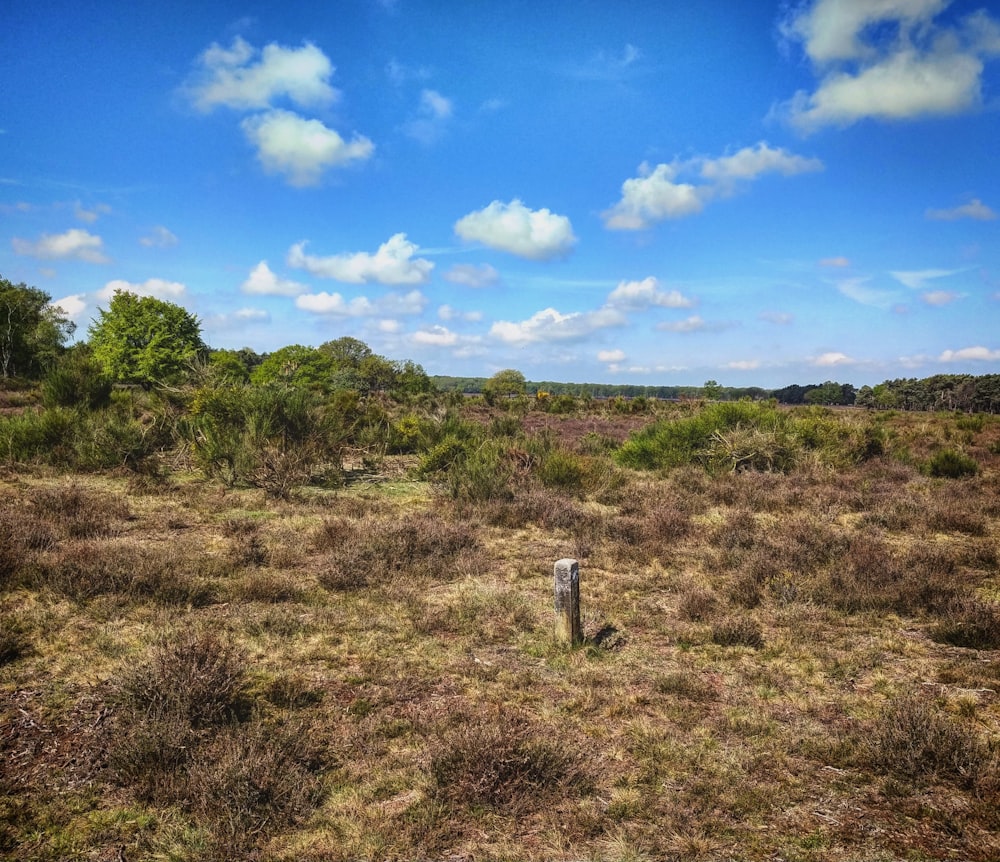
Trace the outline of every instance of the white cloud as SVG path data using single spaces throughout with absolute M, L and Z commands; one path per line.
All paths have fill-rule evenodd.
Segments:
M 460 336 L 444 327 L 439 325 L 434 325 L 427 329 L 419 330 L 413 334 L 412 338 L 413 342 L 417 344 L 444 347 L 457 345 Z
M 662 290 L 657 279 L 651 276 L 639 281 L 621 281 L 608 297 L 608 305 L 631 311 L 638 311 L 654 306 L 669 308 L 689 308 L 694 305 L 694 301 L 684 296 L 677 290 Z
M 155 247 L 164 248 L 176 246 L 179 241 L 176 235 L 164 226 L 155 226 L 148 235 L 140 238 L 139 243 L 145 247 Z
M 644 163 L 639 169 L 639 176 L 625 180 L 622 186 L 622 196 L 620 201 L 602 214 L 606 228 L 618 230 L 635 230 L 647 228 L 654 222 L 669 218 L 681 218 L 701 212 L 705 205 L 706 188 L 684 183 L 675 183 L 679 169 L 672 165 L 660 164 L 652 170 Z
M 897 120 L 958 113 L 980 105 L 984 59 L 998 52 L 1000 27 L 984 10 L 965 17 L 955 27 L 935 22 L 937 15 L 950 5 L 950 0 L 817 0 L 794 13 L 783 29 L 786 37 L 801 42 L 820 74 L 819 86 L 811 94 L 801 90 L 778 110 L 805 133 L 826 125 L 849 125 L 865 118 Z
M 928 209 L 925 214 L 928 219 L 935 220 L 952 221 L 967 218 L 978 220 L 994 220 L 998 217 L 996 212 L 977 198 L 974 198 L 967 203 L 950 209 Z
M 266 261 L 262 260 L 254 268 L 241 286 L 241 290 L 246 294 L 288 296 L 297 296 L 309 291 L 308 286 L 292 280 L 279 277 L 270 269 Z
M 940 290 L 942 291 L 930 291 L 923 293 L 921 298 L 926 304 L 934 306 L 944 306 L 956 301 L 961 298 L 961 294 L 949 291 Z
M 602 329 L 626 325 L 627 320 L 623 314 L 615 309 L 607 308 L 591 312 L 576 312 L 563 315 L 551 307 L 535 313 L 531 318 L 520 322 L 498 321 L 490 328 L 490 336 L 508 344 L 523 345 L 548 341 L 573 341 L 583 339 Z
M 824 164 L 818 159 L 799 156 L 781 148 L 773 148 L 763 141 L 754 146 L 741 149 L 735 153 L 715 158 L 700 157 L 683 162 L 662 163 L 653 168 L 646 163 L 639 165 L 639 176 L 624 181 L 620 201 L 602 213 L 606 228 L 617 230 L 642 230 L 661 220 L 683 218 L 700 213 L 709 202 L 716 198 L 735 193 L 741 186 L 771 172 L 787 176 L 822 170 Z M 705 182 L 698 184 L 680 180 L 683 175 L 700 176 Z
M 701 174 L 705 179 L 721 184 L 737 181 L 749 181 L 767 173 L 777 173 L 787 177 L 803 173 L 823 170 L 823 162 L 816 158 L 809 158 L 793 154 L 781 148 L 772 148 L 765 142 L 760 142 L 756 146 L 743 148 L 734 154 L 713 159 L 705 159 L 701 164 Z
M 316 276 L 354 284 L 375 282 L 388 285 L 421 284 L 428 282 L 435 263 L 428 260 L 414 257 L 420 249 L 417 245 L 407 240 L 405 233 L 397 233 L 379 247 L 374 254 L 363 252 L 322 257 L 307 255 L 304 250 L 306 243 L 303 241 L 292 246 L 288 253 L 287 262 L 289 266 L 305 270 Z
M 402 331 L 403 325 L 400 321 L 393 319 L 383 319 L 378 321 L 376 328 L 379 332 L 387 334 L 395 334 Z
M 976 346 L 955 350 L 945 350 L 939 357 L 939 361 L 946 362 L 969 361 L 983 361 L 994 362 L 1000 360 L 1000 350 L 992 350 L 982 346 Z
M 845 268 L 850 267 L 850 260 L 843 256 L 837 256 L 820 259 L 819 263 L 820 266 L 834 268 Z
M 917 271 L 892 271 L 890 274 L 898 281 L 906 287 L 916 290 L 921 290 L 925 288 L 926 282 L 935 279 L 951 276 L 963 272 L 962 269 L 951 270 L 937 269 L 926 269 Z
M 500 274 L 494 267 L 488 264 L 477 265 L 469 264 L 457 264 L 442 275 L 447 281 L 473 288 L 483 288 L 493 286 L 499 282 Z
M 725 368 L 738 371 L 750 371 L 755 370 L 761 367 L 761 364 L 759 360 L 753 359 L 755 360 L 736 360 L 725 364 Z
M 404 129 L 406 134 L 423 144 L 430 145 L 439 140 L 444 133 L 448 122 L 452 116 L 454 108 L 452 101 L 435 90 L 425 88 L 421 93 L 420 101 L 415 116 L 405 124 Z
M 253 322 L 258 322 L 270 320 L 270 314 L 264 310 L 252 308 L 243 308 L 238 310 L 234 314 L 235 318 L 242 321 Z
M 73 320 L 79 319 L 87 308 L 84 294 L 73 294 L 54 301 L 50 304 L 56 308 L 61 309 L 66 316 Z
M 855 361 L 845 354 L 841 352 L 826 352 L 817 357 L 812 360 L 813 365 L 819 367 L 835 367 L 855 364 Z
M 74 215 L 78 220 L 88 224 L 93 224 L 103 215 L 111 214 L 112 210 L 110 206 L 105 204 L 98 204 L 89 210 L 85 209 L 78 200 L 74 207 Z
M 133 283 L 120 279 L 110 281 L 100 290 L 95 294 L 97 298 L 104 301 L 110 301 L 118 290 L 142 296 L 153 297 L 168 301 L 175 301 L 185 296 L 187 287 L 182 283 L 155 278 L 151 278 L 141 283 Z
M 247 110 L 268 108 L 278 99 L 287 98 L 301 107 L 324 106 L 336 101 L 340 93 L 328 83 L 335 69 L 324 53 L 308 41 L 299 48 L 290 48 L 271 43 L 259 51 L 238 36 L 228 50 L 214 43 L 199 56 L 200 67 L 184 89 L 196 108 L 206 112 L 218 106 Z
M 794 319 L 793 315 L 789 313 L 772 311 L 764 311 L 759 314 L 758 318 L 764 321 L 777 325 L 788 325 L 792 323 Z
M 374 151 L 374 145 L 368 138 L 356 135 L 350 142 L 345 141 L 339 134 L 316 119 L 306 119 L 290 111 L 276 109 L 244 119 L 240 125 L 248 139 L 257 147 L 258 158 L 266 172 L 284 174 L 292 186 L 303 187 L 318 184 L 324 171 L 356 161 L 368 159 Z
M 347 300 L 339 293 L 322 292 L 314 294 L 306 294 L 296 297 L 295 304 L 299 309 L 319 314 L 343 317 L 366 317 L 406 315 L 416 315 L 421 313 L 427 304 L 427 299 L 418 289 L 404 294 L 390 293 L 373 301 L 363 296 Z
M 597 353 L 597 358 L 600 362 L 617 364 L 622 362 L 627 358 L 627 354 L 623 350 L 617 349 L 612 350 L 602 350 Z
M 680 333 L 688 333 L 707 330 L 709 326 L 704 319 L 697 315 L 686 318 L 685 320 L 673 322 L 662 322 L 656 325 L 656 330 Z
M 884 309 L 890 307 L 897 297 L 896 293 L 875 288 L 869 286 L 870 277 L 865 276 L 837 280 L 836 285 L 839 292 L 848 298 L 861 304 Z
M 454 227 L 455 232 L 462 240 L 479 242 L 489 247 L 532 260 L 546 260 L 567 255 L 577 240 L 570 221 L 566 216 L 556 214 L 545 208 L 535 211 L 528 208 L 517 198 L 506 204 L 496 200 L 483 209 L 470 213 L 457 221 Z
M 478 311 L 460 311 L 447 304 L 439 306 L 438 313 L 438 317 L 442 320 L 446 321 L 457 320 L 462 320 L 470 322 L 476 322 L 482 320 L 483 316 L 482 312 Z
M 103 253 L 103 239 L 82 229 L 70 229 L 64 233 L 55 235 L 44 234 L 35 242 L 13 237 L 12 244 L 15 253 L 45 260 L 79 260 L 91 263 L 100 264 L 109 262 L 109 258 Z

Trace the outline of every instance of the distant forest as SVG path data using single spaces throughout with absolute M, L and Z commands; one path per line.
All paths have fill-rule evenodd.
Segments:
M 707 398 L 713 400 L 761 400 L 774 399 L 783 404 L 794 405 L 808 404 L 832 406 L 854 406 L 872 409 L 937 410 L 1000 413 L 1000 374 L 983 375 L 937 375 L 926 378 L 901 378 L 858 389 L 851 384 L 831 381 L 804 385 L 793 384 L 779 389 L 767 389 L 759 387 L 727 387 L 710 380 L 702 386 L 652 386 L 600 383 L 568 383 L 551 381 L 525 382 L 525 394 L 547 393 L 552 396 L 567 395 L 575 397 L 612 398 L 616 397 L 676 400 Z M 431 383 L 440 391 L 455 391 L 472 395 L 481 393 L 489 378 L 473 377 L 431 376 Z

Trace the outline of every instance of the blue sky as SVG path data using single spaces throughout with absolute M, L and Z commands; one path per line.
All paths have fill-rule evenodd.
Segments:
M 778 386 L 832 379 L 870 385 L 888 378 L 1000 372 L 1000 12 L 985 0 L 865 0 L 644 2 L 453 2 L 353 0 L 323 3 L 57 2 L 7 0 L 0 40 L 0 275 L 45 289 L 79 324 L 81 334 L 117 288 L 158 296 L 196 312 L 211 346 L 269 350 L 351 335 L 392 359 L 416 359 L 431 373 L 482 377 L 512 366 L 534 380 Z

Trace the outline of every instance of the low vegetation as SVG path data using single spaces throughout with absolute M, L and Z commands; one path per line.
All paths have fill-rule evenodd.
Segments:
M 498 386 L 489 399 L 428 392 L 414 366 L 383 365 L 352 343 L 331 344 L 320 354 L 301 348 L 259 373 L 227 354 L 178 385 L 73 391 L 88 357 L 48 385 L 14 387 L 0 431 L 0 854 L 11 859 L 321 860 L 500 859 L 537 860 L 990 860 L 1000 858 L 1000 424 L 996 416 L 780 406 L 772 402 L 619 404 L 559 394 L 560 404 Z M 551 567 L 566 556 L 580 560 L 584 638 L 573 648 L 555 640 Z M 332 367 L 352 385 L 323 383 Z

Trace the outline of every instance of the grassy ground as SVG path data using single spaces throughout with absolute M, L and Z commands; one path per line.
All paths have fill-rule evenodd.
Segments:
M 877 419 L 888 441 L 884 454 L 834 466 L 808 461 L 785 473 L 678 468 L 640 472 L 612 465 L 609 453 L 639 421 L 528 415 L 527 440 L 543 434 L 586 467 L 587 481 L 519 482 L 513 494 L 477 501 L 414 477 L 405 458 L 382 462 L 385 481 L 354 482 L 336 491 L 306 489 L 282 501 L 253 490 L 228 490 L 187 473 L 63 475 L 41 469 L 8 468 L 0 479 L 0 852 L 13 859 L 334 860 L 375 859 L 992 860 L 1000 852 L 1000 423 L 926 414 Z M 580 560 L 585 643 L 567 649 L 553 635 L 552 563 L 566 556 Z M 919 468 L 944 446 L 958 447 L 976 461 L 976 474 L 940 479 Z

